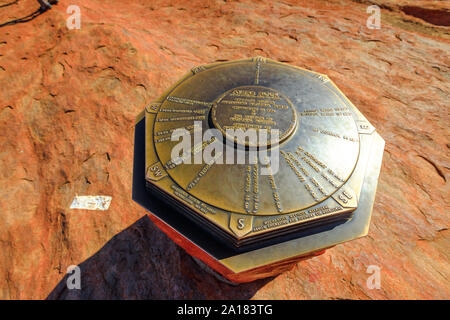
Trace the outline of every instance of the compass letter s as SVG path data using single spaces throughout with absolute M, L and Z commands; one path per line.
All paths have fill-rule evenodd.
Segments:
M 238 224 L 237 228 L 240 230 L 243 230 L 245 226 L 244 219 L 240 218 L 242 219 L 238 219 Z

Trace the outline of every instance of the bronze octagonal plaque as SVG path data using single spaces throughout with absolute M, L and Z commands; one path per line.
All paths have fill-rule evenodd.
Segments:
M 330 80 L 327 76 L 264 58 L 258 58 L 219 63 L 195 68 L 159 98 L 145 108 L 145 179 L 148 190 L 221 243 L 239 252 L 261 250 L 298 240 L 310 231 L 331 232 L 350 223 L 363 205 L 367 223 L 351 234 L 343 232 L 347 240 L 367 233 L 375 190 L 367 188 L 372 200 L 369 204 L 361 204 L 365 178 L 371 169 L 378 176 L 380 160 L 373 160 L 382 152 L 384 143 L 370 123 Z M 329 247 L 341 241 L 336 238 L 311 247 L 311 251 Z M 181 139 L 186 139 L 183 152 L 178 151 Z M 291 257 L 296 250 L 291 247 L 284 253 Z M 243 134 L 252 131 L 257 138 Z M 267 261 L 280 261 L 282 256 Z M 207 150 L 210 158 L 204 157 Z

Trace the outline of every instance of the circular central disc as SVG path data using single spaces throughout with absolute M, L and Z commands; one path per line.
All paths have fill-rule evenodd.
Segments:
M 294 132 L 297 118 L 295 110 L 289 99 L 273 88 L 254 86 L 240 86 L 227 91 L 221 96 L 217 100 L 213 105 L 211 112 L 211 119 L 215 127 L 228 139 L 238 144 L 253 147 L 265 147 L 282 142 Z M 235 134 L 237 130 L 241 130 L 247 134 L 241 136 Z

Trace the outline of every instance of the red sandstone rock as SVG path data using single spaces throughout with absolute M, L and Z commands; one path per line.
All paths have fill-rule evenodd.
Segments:
M 163 298 L 382 299 L 449 299 L 449 169 L 450 132 L 449 128 L 450 58 L 449 28 L 425 22 L 425 17 L 407 15 L 407 5 L 442 11 L 449 10 L 445 2 L 417 1 L 368 1 L 363 4 L 345 0 L 328 2 L 319 0 L 274 2 L 170 1 L 97 1 L 78 0 L 81 11 L 81 30 L 69 30 L 66 26 L 68 1 L 64 1 L 31 21 L 0 27 L 0 299 L 85 298 Z M 275 278 L 232 287 L 207 274 L 150 222 L 142 209 L 131 200 L 131 186 L 134 118 L 144 106 L 194 66 L 221 60 L 231 60 L 258 55 L 265 56 L 327 74 L 375 126 L 387 143 L 369 236 L 334 247 L 321 256 L 299 263 L 291 270 Z M 109 211 L 70 210 L 70 202 L 77 195 L 111 195 L 113 199 Z M 1 8 L 10 1 L 0 1 L 0 23 L 26 16 L 38 7 L 37 1 L 25 0 Z M 63 277 L 68 266 L 76 264 L 82 268 L 82 290 L 67 290 Z M 381 4 L 381 30 L 366 29 L 366 8 L 371 3 Z M 381 289 L 369 290 L 366 285 L 368 265 L 381 266 Z

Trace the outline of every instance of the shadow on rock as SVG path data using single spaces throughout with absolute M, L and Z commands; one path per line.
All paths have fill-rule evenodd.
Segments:
M 36 18 L 48 10 L 52 8 L 52 4 L 56 4 L 59 2 L 56 0 L 52 0 L 46 1 L 42 0 L 38 0 L 40 7 L 35 11 L 26 16 L 5 22 L 6 23 L 0 23 L 0 28 L 3 27 L 20 23 L 24 23 L 32 20 Z M 0 4 L 0 8 L 7 7 L 18 3 L 18 1 L 15 1 L 1 5 Z
M 62 279 L 46 299 L 249 299 L 264 285 L 272 279 L 266 279 L 236 286 L 229 285 L 218 280 L 213 276 L 203 271 L 184 250 L 180 248 L 152 223 L 148 217 L 144 216 L 129 227 L 112 238 L 107 244 L 91 257 L 79 265 L 81 272 L 81 289 L 67 289 L 67 275 Z

